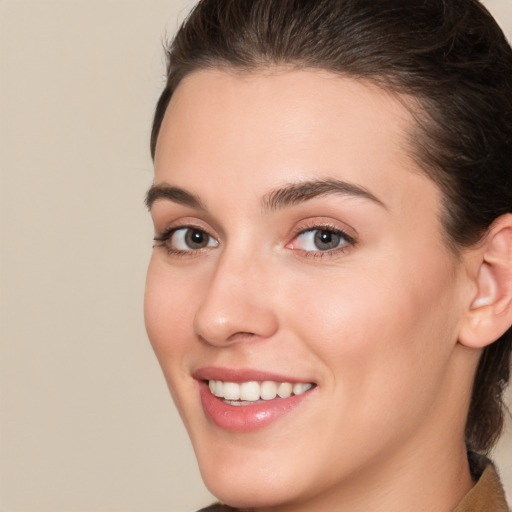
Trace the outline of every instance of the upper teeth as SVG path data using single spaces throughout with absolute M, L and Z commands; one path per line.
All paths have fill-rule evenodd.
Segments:
M 292 394 L 299 395 L 312 388 L 312 383 L 297 383 L 266 381 L 262 382 L 252 381 L 240 383 L 228 382 L 217 380 L 209 380 L 209 387 L 211 391 L 215 396 L 229 400 L 256 401 L 261 399 L 266 400 L 271 400 L 278 396 L 282 398 L 289 398 Z

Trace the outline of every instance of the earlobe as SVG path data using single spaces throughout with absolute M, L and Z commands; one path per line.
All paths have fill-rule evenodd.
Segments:
M 500 217 L 491 225 L 483 243 L 471 251 L 471 261 L 475 262 L 473 272 L 476 291 L 472 299 L 459 334 L 459 343 L 471 348 L 483 348 L 495 341 L 510 328 L 512 321 L 512 214 L 507 214 Z

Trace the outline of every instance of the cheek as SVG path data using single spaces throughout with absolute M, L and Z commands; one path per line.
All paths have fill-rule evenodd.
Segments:
M 198 416 L 198 404 L 192 404 L 183 397 L 197 395 L 196 382 L 190 378 L 187 362 L 190 355 L 198 345 L 192 328 L 193 310 L 198 294 L 197 286 L 199 282 L 191 282 L 181 277 L 179 272 L 173 271 L 155 255 L 152 259 L 148 268 L 144 301 L 144 311 L 146 330 L 153 349 L 161 367 L 173 400 L 183 420 L 186 427 L 190 432 L 189 418 Z
M 307 286 L 307 298 L 296 296 L 292 309 L 296 311 L 308 311 L 306 315 L 295 315 L 295 329 L 300 331 L 299 335 L 329 371 L 329 377 L 333 384 L 340 384 L 348 399 L 361 404 L 366 390 L 380 393 L 393 384 L 398 376 L 404 377 L 403 368 L 405 360 L 409 362 L 414 352 L 414 334 L 418 335 L 417 330 L 415 308 L 404 294 L 396 293 L 392 294 L 383 283 L 376 283 L 370 279 L 350 279 L 345 280 L 334 289 L 330 283 Z M 372 390 L 367 389 L 375 384 Z
M 180 282 L 179 273 L 174 272 L 154 254 L 148 268 L 144 301 L 144 310 L 145 324 L 149 339 L 167 378 L 171 372 L 167 369 L 181 362 L 185 350 L 190 346 L 190 340 L 193 333 L 191 329 L 191 315 L 197 291 L 193 283 Z
M 453 275 L 446 263 L 440 260 L 422 268 L 404 265 L 394 268 L 376 261 L 364 271 L 342 272 L 334 279 L 316 277 L 302 287 L 308 292 L 289 294 L 287 313 L 291 327 L 328 370 L 328 382 L 338 394 L 337 399 L 347 405 L 346 411 L 365 410 L 364 414 L 377 416 L 383 409 L 407 411 L 404 402 L 420 407 L 435 396 L 435 388 L 440 385 L 453 346 L 456 341 L 457 317 L 454 293 L 456 286 Z M 308 313 L 298 315 L 297 311 Z

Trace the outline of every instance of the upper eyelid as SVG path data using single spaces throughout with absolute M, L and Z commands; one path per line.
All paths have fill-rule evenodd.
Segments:
M 174 225 L 178 227 L 182 226 L 187 227 L 187 226 L 196 227 L 203 230 L 216 237 L 224 234 L 221 224 L 216 217 L 207 211 L 197 210 L 189 206 L 162 199 L 153 202 L 150 213 L 156 232 L 163 232 L 169 229 Z
M 294 226 L 289 234 L 292 239 L 303 233 L 314 230 L 324 230 L 337 232 L 346 237 L 348 241 L 355 244 L 359 235 L 356 229 L 343 222 L 343 226 L 340 226 L 340 221 L 328 218 L 323 220 L 317 219 L 307 219 L 300 221 Z
M 155 239 L 169 238 L 173 233 L 181 229 L 194 229 L 202 231 L 213 238 L 219 241 L 219 236 L 214 232 L 216 231 L 208 227 L 204 226 L 202 222 L 194 221 L 181 220 L 177 220 L 170 223 L 166 224 L 164 228 L 160 230 L 156 230 Z
M 320 227 L 315 227 L 298 231 L 287 244 L 288 247 L 291 243 L 299 237 L 309 232 L 314 231 L 329 231 L 338 235 L 345 240 L 344 246 L 354 246 L 357 244 L 357 240 L 345 231 L 338 228 L 329 227 L 325 226 L 318 226 Z M 321 251 L 322 250 L 314 251 L 304 251 L 307 252 L 334 252 L 343 248 L 339 247 L 331 250 Z

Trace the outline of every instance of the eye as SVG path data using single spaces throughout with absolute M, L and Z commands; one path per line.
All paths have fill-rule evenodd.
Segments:
M 166 247 L 170 253 L 177 253 L 190 252 L 212 247 L 218 246 L 218 241 L 203 230 L 193 227 L 181 227 L 183 228 L 172 229 L 160 236 L 155 238 L 154 240 L 162 243 L 159 245 Z
M 325 227 L 323 228 L 317 228 L 309 229 L 298 234 L 294 239 L 287 247 L 291 249 L 300 250 L 308 252 L 314 251 L 319 252 L 333 251 L 354 243 L 353 239 L 342 231 L 340 230 Z

